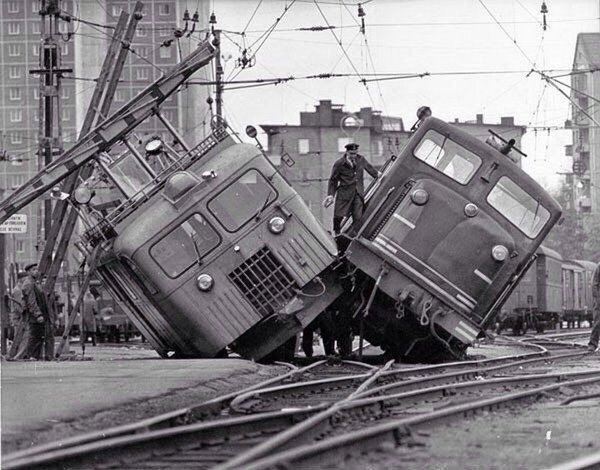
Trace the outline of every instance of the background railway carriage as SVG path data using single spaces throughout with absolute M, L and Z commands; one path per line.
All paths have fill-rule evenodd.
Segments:
M 554 327 L 561 317 L 563 310 L 563 260 L 560 254 L 544 246 L 540 246 L 536 252 L 537 258 L 519 282 L 502 308 L 502 315 L 501 322 L 497 329 L 497 333 L 504 329 L 512 329 L 515 334 L 524 334 L 530 327 L 542 333 L 546 328 Z
M 564 262 L 562 267 L 563 281 L 563 320 L 567 322 L 568 327 L 580 326 L 585 319 L 591 323 L 593 317 L 592 308 L 593 302 L 591 293 L 592 277 L 596 264 L 589 261 L 579 260 L 569 260 Z
M 367 310 L 363 326 L 367 340 L 397 354 L 422 358 L 439 354 L 445 347 L 458 355 L 490 325 L 521 275 L 527 270 L 539 245 L 560 216 L 560 207 L 539 185 L 510 159 L 495 148 L 438 119 L 429 118 L 424 121 L 397 158 L 367 195 L 367 205 L 358 236 L 351 238 L 346 254 L 351 264 L 356 267 L 356 282 L 360 287 L 352 300 L 356 311 Z
M 119 222 L 109 226 L 111 214 L 85 236 L 89 246 L 100 245 L 103 252 L 98 268 L 98 273 L 140 330 L 162 356 L 214 357 L 228 346 L 245 357 L 259 359 L 292 337 L 315 318 L 342 291 L 327 268 L 333 263 L 337 250 L 332 239 L 312 215 L 306 205 L 265 156 L 253 145 L 236 143 L 222 129 L 197 147 L 204 153 L 188 165 L 184 159 L 167 177 L 164 183 L 154 187 L 150 175 L 146 186 L 130 196 L 115 212 Z M 135 169 L 129 172 L 112 172 L 112 177 L 123 187 L 133 178 L 140 178 L 140 166 L 136 154 L 128 154 L 132 161 L 118 167 Z
M 593 299 L 592 294 L 593 274 L 598 264 L 591 261 L 583 260 L 575 260 L 579 265 L 583 267 L 584 273 L 584 289 L 583 300 L 584 308 L 583 315 L 580 321 L 585 319 L 591 325 L 593 318 Z

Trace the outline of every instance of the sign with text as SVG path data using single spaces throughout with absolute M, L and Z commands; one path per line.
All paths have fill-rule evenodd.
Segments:
M 15 214 L 8 218 L 4 223 L 0 224 L 0 234 L 27 233 L 27 214 Z

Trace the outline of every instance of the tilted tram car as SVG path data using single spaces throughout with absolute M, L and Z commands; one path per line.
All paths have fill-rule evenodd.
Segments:
M 500 307 L 532 262 L 537 248 L 561 215 L 560 207 L 544 189 L 498 148 L 483 142 L 443 121 L 431 117 L 425 119 L 400 154 L 366 198 L 367 206 L 358 233 L 349 237 L 346 257 L 356 269 L 353 295 L 343 297 L 349 309 L 361 313 L 354 318 L 362 319 L 365 338 L 396 356 L 434 359 L 443 352 L 459 356 L 493 321 Z
M 98 245 L 102 251 L 97 272 L 139 329 L 161 355 L 183 357 L 215 357 L 228 346 L 245 357 L 260 359 L 297 333 L 317 316 L 341 291 L 328 267 L 333 263 L 336 252 L 335 243 L 312 215 L 297 193 L 290 187 L 264 154 L 252 145 L 236 142 L 221 128 L 166 171 L 168 175 L 163 185 L 155 185 L 149 169 L 145 169 L 133 152 L 126 155 L 131 161 L 118 167 L 130 170 L 111 173 L 117 185 L 123 187 L 134 178 L 149 182 L 85 235 L 89 247 Z

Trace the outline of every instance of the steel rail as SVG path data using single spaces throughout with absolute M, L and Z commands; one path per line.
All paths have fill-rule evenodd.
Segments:
M 555 465 L 546 469 L 547 470 L 573 470 L 596 469 L 600 467 L 600 451 L 598 451 L 581 457 Z
M 419 388 L 426 384 L 442 384 L 452 382 L 457 382 L 467 379 L 473 379 L 493 373 L 530 365 L 539 362 L 554 361 L 564 359 L 570 359 L 584 356 L 590 353 L 586 352 L 580 352 L 566 353 L 522 360 L 495 366 L 475 368 L 464 370 L 455 371 L 428 377 L 420 377 L 399 382 L 395 381 L 363 392 L 360 396 L 363 397 L 379 393 L 389 393 L 396 389 L 402 389 Z M 387 374 L 393 374 L 393 371 Z M 385 377 L 384 373 L 381 377 Z
M 268 435 L 287 429 L 276 437 L 277 441 L 275 449 L 283 443 L 292 439 L 297 443 L 300 430 L 313 438 L 320 433 L 314 428 L 321 425 L 321 435 L 324 428 L 330 427 L 328 418 L 333 419 L 342 412 L 346 412 L 351 409 L 376 407 L 381 410 L 385 404 L 396 406 L 403 400 L 413 400 L 417 397 L 442 397 L 455 394 L 464 389 L 476 389 L 491 388 L 521 381 L 561 381 L 566 385 L 565 378 L 594 374 L 600 374 L 599 371 L 503 378 L 440 386 L 391 396 L 366 398 L 358 400 L 351 400 L 351 396 L 331 407 L 325 404 L 309 408 L 264 413 L 246 417 L 232 418 L 153 431 L 142 434 L 117 436 L 97 442 L 90 442 L 68 448 L 56 448 L 47 452 L 4 461 L 5 468 L 88 468 L 96 466 L 105 467 L 110 464 L 125 466 L 147 459 L 154 454 L 157 458 L 179 452 L 183 454 L 188 451 L 202 452 L 202 446 L 214 446 L 214 443 L 240 440 L 249 436 Z M 383 372 L 379 369 L 371 378 Z M 301 424 L 294 424 L 304 419 Z M 288 431 L 294 426 L 294 431 Z
M 255 470 L 273 468 L 313 468 L 316 463 L 321 466 L 333 461 L 339 462 L 343 460 L 340 455 L 357 454 L 361 452 L 367 452 L 373 448 L 380 446 L 384 441 L 397 445 L 401 444 L 403 439 L 410 437 L 412 431 L 417 428 L 442 422 L 450 422 L 458 416 L 467 417 L 476 415 L 481 410 L 495 411 L 512 402 L 529 399 L 545 393 L 557 390 L 566 385 L 572 386 L 584 386 L 600 383 L 600 370 L 595 377 L 543 386 L 528 390 L 509 393 L 504 396 L 484 399 L 454 406 L 413 417 L 397 419 L 362 430 L 323 440 L 317 443 L 302 446 L 253 461 L 242 461 L 238 458 L 216 468 L 223 470 L 233 468 L 243 468 L 247 470 Z
M 212 441 L 221 435 L 229 439 L 234 432 L 240 433 L 257 432 L 257 425 L 272 427 L 273 422 L 281 423 L 281 418 L 293 420 L 284 427 L 289 427 L 299 420 L 298 416 L 314 414 L 328 404 L 300 409 L 265 413 L 249 417 L 231 418 L 189 425 L 182 425 L 181 420 L 189 417 L 190 411 L 201 409 L 203 413 L 217 409 L 221 411 L 225 408 L 224 404 L 237 395 L 233 393 L 203 403 L 193 410 L 188 408 L 165 414 L 139 422 L 56 442 L 8 455 L 3 460 L 4 468 L 55 468 L 87 468 L 90 464 L 89 456 L 92 451 L 95 459 L 112 458 L 115 448 L 125 448 L 129 459 L 133 455 L 130 447 L 140 444 L 143 449 L 135 448 L 140 452 L 147 452 L 146 445 L 154 452 L 161 443 L 168 442 L 181 433 L 184 437 L 191 433 L 195 436 L 191 438 L 194 443 L 203 435 L 205 440 Z M 247 390 L 292 377 L 300 372 L 306 372 L 326 363 L 325 360 L 249 387 Z M 372 373 L 360 375 L 368 381 L 376 376 L 381 370 L 365 364 L 352 362 L 351 365 L 372 369 Z M 165 424 L 165 420 L 169 420 L 170 428 L 151 431 L 148 425 Z M 385 367 L 391 366 L 391 361 Z
M 220 396 L 194 406 L 184 408 L 161 414 L 142 420 L 127 424 L 99 430 L 51 442 L 8 454 L 2 458 L 3 463 L 53 451 L 59 449 L 64 449 L 90 443 L 130 434 L 138 434 L 158 429 L 173 427 L 219 415 L 236 396 L 277 383 L 292 379 L 327 363 L 325 359 L 300 369 L 296 368 L 282 375 L 268 379 L 239 391 Z M 287 367 L 295 367 L 288 364 L 283 364 Z
M 562 355 L 551 355 L 544 350 L 537 353 L 529 353 L 477 361 L 459 362 L 385 371 L 380 372 L 373 382 L 384 384 L 379 386 L 353 393 L 353 397 L 362 397 L 378 393 L 388 393 L 395 388 L 402 389 L 413 387 L 419 388 L 426 384 L 456 382 L 475 378 L 490 373 L 528 365 L 538 362 L 584 356 L 587 352 L 566 353 Z M 354 375 L 268 388 L 263 388 L 238 395 L 230 404 L 231 409 L 239 413 L 254 411 L 262 404 L 268 403 L 276 399 L 280 399 L 282 394 L 297 396 L 322 392 L 325 385 L 330 390 L 354 388 L 356 383 L 364 378 L 362 375 Z M 440 373 L 449 369 L 460 369 L 455 371 Z M 486 364 L 501 364 L 486 367 Z M 415 378 L 405 378 L 417 375 L 422 375 Z M 463 369 L 470 366 L 476 366 L 471 368 Z M 519 359 L 526 356 L 528 359 Z M 514 361 L 515 357 L 520 360 Z

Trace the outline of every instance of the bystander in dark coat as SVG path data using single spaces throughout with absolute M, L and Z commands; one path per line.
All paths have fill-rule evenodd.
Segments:
M 45 324 L 48 318 L 48 311 L 44 295 L 38 284 L 39 272 L 38 274 L 37 264 L 30 264 L 25 267 L 25 271 L 27 275 L 23 285 L 23 301 L 25 314 L 28 319 L 29 336 L 25 353 L 23 358 L 36 359 L 43 359 L 44 350 L 43 349 L 45 338 Z
M 23 358 L 27 349 L 27 345 L 29 336 L 28 319 L 24 309 L 23 290 L 23 284 L 27 275 L 24 271 L 17 274 L 17 281 L 9 298 L 11 310 L 11 314 L 15 322 L 15 332 L 11 346 L 8 354 L 8 358 L 17 360 Z

